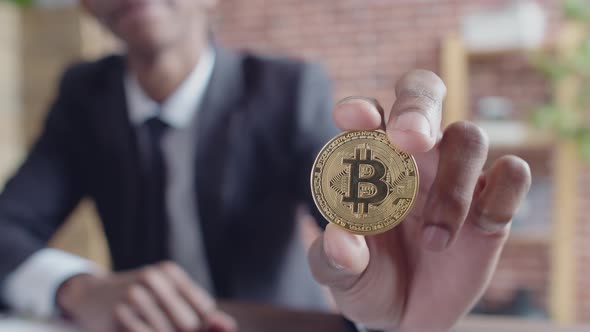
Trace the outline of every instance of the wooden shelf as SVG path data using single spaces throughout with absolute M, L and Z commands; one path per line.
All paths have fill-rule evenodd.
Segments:
M 512 121 L 476 120 L 475 123 L 487 133 L 489 138 L 490 148 L 498 149 L 517 150 L 548 150 L 554 147 L 555 140 L 553 136 L 533 127 L 526 122 Z
M 548 243 L 550 247 L 549 306 L 551 318 L 560 323 L 574 323 L 577 302 L 576 291 L 576 266 L 575 243 L 578 214 L 578 156 L 575 144 L 561 140 L 554 140 L 534 131 L 528 131 L 518 140 L 499 140 L 512 133 L 503 134 L 501 130 L 499 135 L 491 135 L 491 148 L 509 148 L 544 149 L 550 146 L 551 156 L 552 172 L 554 180 L 553 201 L 553 223 L 548 240 L 544 237 L 532 237 L 518 234 L 512 235 L 510 242 Z M 566 20 L 562 25 L 558 36 L 552 43 L 548 43 L 535 50 L 510 49 L 496 50 L 467 50 L 460 36 L 456 33 L 446 37 L 441 48 L 441 76 L 446 83 L 448 91 L 444 107 L 443 125 L 446 126 L 453 122 L 470 118 L 469 107 L 469 77 L 470 61 L 484 60 L 507 56 L 520 56 L 540 50 L 550 51 L 563 59 L 570 56 L 585 39 L 586 31 L 577 23 Z M 559 106 L 567 110 L 575 110 L 572 91 L 576 91 L 577 85 L 576 80 L 562 80 L 553 91 Z
M 551 245 L 551 234 L 545 233 L 547 234 L 539 233 L 531 233 L 519 230 L 513 230 L 509 236 L 507 243 L 510 245 L 547 245 L 547 246 Z
M 551 51 L 555 50 L 555 45 L 552 43 L 547 43 L 537 48 L 533 48 L 529 49 L 523 48 L 498 49 L 476 50 L 466 50 L 466 56 L 471 60 L 487 60 L 505 56 L 524 56 L 540 51 Z

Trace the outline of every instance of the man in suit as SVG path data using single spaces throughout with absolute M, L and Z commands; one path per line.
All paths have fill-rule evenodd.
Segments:
M 385 234 L 364 238 L 328 225 L 309 251 L 309 262 L 314 278 L 329 287 L 341 312 L 350 319 L 371 329 L 405 331 L 445 331 L 467 311 L 486 285 L 508 232 L 509 220 L 529 187 L 530 175 L 526 162 L 512 156 L 499 159 L 486 173 L 481 172 L 487 156 L 486 138 L 476 126 L 462 122 L 440 131 L 441 108 L 445 85 L 431 72 L 417 71 L 402 77 L 396 89 L 397 100 L 388 117 L 376 102 L 363 98 L 348 98 L 334 107 L 332 120 L 328 84 L 324 73 L 315 66 L 291 61 L 230 52 L 209 42 L 207 15 L 216 0 L 83 0 L 84 6 L 126 44 L 126 54 L 75 66 L 66 71 L 42 133 L 21 167 L 0 196 L 0 285 L 5 306 L 42 315 L 65 314 L 87 331 L 159 331 L 234 330 L 235 322 L 215 305 L 214 297 L 249 300 L 300 308 L 321 309 L 327 307 L 307 266 L 306 254 L 296 236 L 295 209 L 303 201 L 311 208 L 308 182 L 311 164 L 320 147 L 337 132 L 332 121 L 342 130 L 383 128 L 400 147 L 416 155 L 421 174 L 421 188 L 415 208 L 402 226 Z M 94 199 L 112 252 L 114 272 L 105 271 L 80 258 L 45 247 L 47 240 L 84 195 Z

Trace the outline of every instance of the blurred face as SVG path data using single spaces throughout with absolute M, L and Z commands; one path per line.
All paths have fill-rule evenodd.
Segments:
M 191 34 L 195 34 L 195 27 L 205 30 L 207 13 L 215 4 L 216 0 L 81 0 L 87 10 L 104 24 L 117 36 L 123 40 L 131 51 L 138 51 L 144 53 L 153 53 L 175 43 L 182 42 Z M 206 31 L 197 31 L 204 34 Z

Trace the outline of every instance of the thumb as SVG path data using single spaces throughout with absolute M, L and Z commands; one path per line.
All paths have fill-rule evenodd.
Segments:
M 363 236 L 352 234 L 333 224 L 328 224 L 323 234 L 317 238 L 310 248 L 309 257 L 309 262 L 312 273 L 318 282 L 329 287 L 333 290 L 339 290 L 348 289 L 352 287 L 368 266 L 369 260 L 369 250 L 365 239 Z
M 382 234 L 367 238 L 349 233 L 337 226 L 331 224 L 326 227 L 324 234 L 317 239 L 312 246 L 309 253 L 309 259 L 311 270 L 317 281 L 329 287 L 340 312 L 350 320 L 363 324 L 366 328 L 378 330 L 388 330 L 396 327 L 400 321 L 405 306 L 406 292 L 405 276 L 400 274 L 397 266 L 403 253 L 401 249 L 401 241 L 397 241 L 395 237 L 397 233 Z

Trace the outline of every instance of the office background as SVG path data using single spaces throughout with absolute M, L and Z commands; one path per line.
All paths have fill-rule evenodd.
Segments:
M 405 72 L 416 67 L 433 70 L 443 77 L 449 86 L 448 121 L 468 118 L 483 125 L 490 134 L 493 155 L 513 153 L 524 157 L 532 166 L 533 186 L 529 197 L 515 221 L 514 229 L 490 288 L 478 308 L 480 312 L 545 317 L 563 322 L 590 322 L 590 228 L 590 215 L 585 212 L 590 199 L 588 166 L 576 152 L 568 153 L 570 144 L 534 127 L 531 117 L 537 107 L 555 98 L 559 91 L 533 64 L 534 52 L 565 52 L 568 36 L 572 36 L 561 0 L 531 1 L 541 8 L 546 17 L 543 41 L 527 52 L 515 47 L 472 49 L 465 42 L 466 17 L 482 12 L 499 13 L 513 5 L 514 1 L 498 0 L 325 0 L 220 0 L 212 25 L 217 39 L 225 46 L 307 59 L 324 64 L 333 80 L 336 99 L 351 95 L 364 95 L 378 98 L 387 109 L 394 102 L 394 83 Z M 6 179 L 22 157 L 38 130 L 55 90 L 57 81 L 64 66 L 78 60 L 95 58 L 118 48 L 117 43 L 74 6 L 35 6 L 23 8 L 0 1 L 0 179 Z M 85 202 L 51 244 L 109 265 L 108 254 L 90 202 Z

